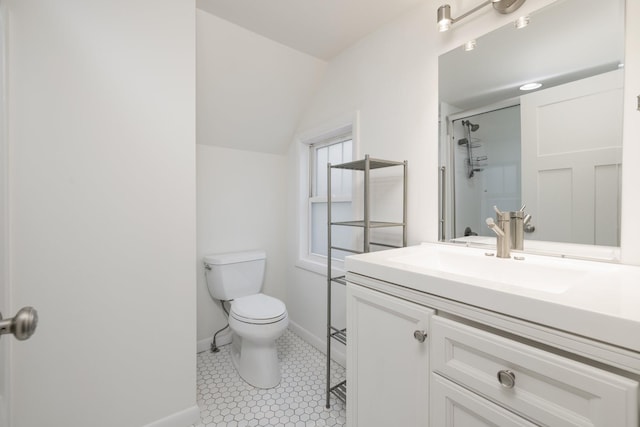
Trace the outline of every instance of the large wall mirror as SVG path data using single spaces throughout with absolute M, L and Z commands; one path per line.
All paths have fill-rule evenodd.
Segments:
M 624 48 L 624 0 L 559 0 L 530 15 L 526 26 L 518 28 L 512 23 L 474 40 L 439 57 L 440 142 L 441 197 L 440 239 L 447 241 L 486 244 L 495 243 L 495 236 L 485 223 L 487 217 L 495 216 L 494 205 L 505 212 L 523 209 L 532 216 L 525 233 L 525 251 L 570 254 L 574 250 L 588 257 L 615 259 L 619 255 L 620 235 Z

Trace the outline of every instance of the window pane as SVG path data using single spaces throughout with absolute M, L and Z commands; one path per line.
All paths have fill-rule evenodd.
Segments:
M 338 194 L 347 197 L 351 196 L 352 184 L 352 176 L 353 172 L 350 170 L 341 170 L 342 176 L 340 180 L 341 188 L 334 187 L 334 191 Z M 348 140 L 341 143 L 342 147 L 342 162 L 344 163 L 352 161 L 352 140 Z
M 342 143 L 343 147 L 343 162 L 347 162 L 352 160 L 352 140 L 347 140 Z
M 328 160 L 329 148 L 326 146 L 315 149 L 316 158 L 314 175 L 312 178 L 314 181 L 313 189 L 314 187 L 313 196 L 326 196 L 327 170 L 327 164 Z
M 336 164 L 344 163 L 352 160 L 352 139 L 316 148 L 311 152 L 315 157 L 313 162 L 314 168 L 312 179 L 312 196 L 317 197 L 322 197 L 327 195 L 326 190 L 326 173 L 327 163 Z M 332 182 L 332 196 L 337 197 L 351 197 L 352 177 L 351 170 L 334 169 L 331 176 Z
M 342 143 L 337 143 L 329 146 L 329 160 L 333 166 L 333 164 L 339 164 L 343 163 L 343 154 Z M 343 175 L 342 170 L 334 170 L 331 177 L 332 181 L 332 196 L 339 196 L 343 195 L 342 190 L 342 185 Z
M 327 256 L 327 202 L 311 202 L 311 253 L 318 255 Z M 348 248 L 353 248 L 354 243 L 354 239 L 352 235 L 353 229 L 349 227 L 333 226 L 332 231 L 332 242 L 333 246 Z M 348 220 L 353 214 L 351 208 L 351 202 L 337 202 L 332 204 L 332 215 L 333 221 L 339 221 Z M 333 251 L 334 258 L 343 259 L 345 255 L 344 253 Z

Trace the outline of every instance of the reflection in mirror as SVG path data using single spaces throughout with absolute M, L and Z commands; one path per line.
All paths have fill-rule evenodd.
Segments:
M 559 250 L 556 242 L 618 247 L 620 239 L 620 183 L 621 177 L 624 29 L 624 0 L 560 0 L 530 15 L 528 26 L 520 29 L 511 24 L 478 38 L 472 51 L 461 47 L 439 57 L 439 88 L 441 135 L 440 154 L 443 189 L 441 201 L 441 239 L 495 244 L 494 234 L 486 227 L 485 218 L 495 215 L 493 205 L 504 211 L 516 211 L 526 204 L 525 212 L 533 217 L 525 229 L 525 250 L 554 253 Z M 526 92 L 522 85 L 539 82 L 540 86 Z

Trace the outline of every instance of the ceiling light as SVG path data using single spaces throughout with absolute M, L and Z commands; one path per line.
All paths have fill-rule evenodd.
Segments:
M 494 9 L 500 13 L 505 14 L 511 13 L 518 9 L 526 0 L 487 0 L 469 11 L 456 18 L 452 18 L 450 5 L 446 4 L 441 6 L 437 9 L 437 22 L 440 33 L 449 30 L 452 24 L 459 21 L 486 6 L 490 4 L 492 5 Z
M 515 22 L 515 26 L 517 29 L 521 29 L 527 27 L 530 21 L 530 20 L 529 16 L 520 16 Z
M 528 91 L 540 88 L 542 85 L 541 83 L 533 82 L 534 83 L 529 83 L 521 86 L 519 89 L 523 91 Z

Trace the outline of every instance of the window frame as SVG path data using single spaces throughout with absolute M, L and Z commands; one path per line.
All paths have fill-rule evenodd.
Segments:
M 316 166 L 311 164 L 315 158 L 312 154 L 312 150 L 325 146 L 348 140 L 347 136 L 350 132 L 352 144 L 352 159 L 357 159 L 359 154 L 358 131 L 358 112 L 343 117 L 302 133 L 296 135 L 298 154 L 299 186 L 298 191 L 298 251 L 296 263 L 297 267 L 325 276 L 327 272 L 327 256 L 312 253 L 312 223 L 311 219 L 313 203 L 327 203 L 327 196 L 313 196 L 313 176 Z M 343 274 L 344 270 L 343 261 L 333 258 L 332 263 L 333 274 Z M 351 194 L 347 197 L 332 197 L 332 202 L 351 201 Z

